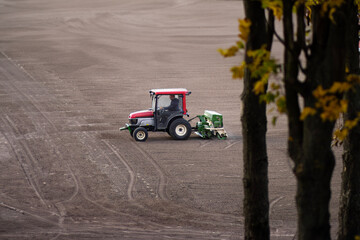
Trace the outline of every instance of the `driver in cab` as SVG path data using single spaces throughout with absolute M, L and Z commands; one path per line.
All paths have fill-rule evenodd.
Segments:
M 169 97 L 171 101 L 170 105 L 166 107 L 161 108 L 159 109 L 163 109 L 169 111 L 177 111 L 179 110 L 178 105 L 179 107 L 179 99 L 175 98 L 175 95 L 171 94 L 173 95 L 170 95 Z

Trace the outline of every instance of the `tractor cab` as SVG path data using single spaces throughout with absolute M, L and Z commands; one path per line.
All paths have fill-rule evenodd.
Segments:
M 167 130 L 169 127 L 172 121 L 178 118 L 182 118 L 184 114 L 187 115 L 186 102 L 186 96 L 192 93 L 185 89 L 150 89 L 150 95 L 152 99 L 152 107 L 151 109 L 153 113 L 154 117 L 154 126 L 155 130 Z

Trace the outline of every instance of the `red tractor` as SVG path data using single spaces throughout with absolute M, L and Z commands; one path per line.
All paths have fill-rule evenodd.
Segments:
M 189 116 L 186 107 L 186 97 L 192 93 L 186 89 L 180 88 L 176 89 L 153 89 L 149 91 L 152 99 L 152 105 L 151 109 L 134 112 L 129 115 L 129 123 L 124 127 L 120 128 L 120 130 L 129 130 L 130 133 L 136 141 L 146 141 L 148 135 L 148 131 L 161 131 L 166 132 L 175 139 L 180 140 L 188 139 L 191 133 L 192 128 L 189 122 L 182 117 L 185 115 Z

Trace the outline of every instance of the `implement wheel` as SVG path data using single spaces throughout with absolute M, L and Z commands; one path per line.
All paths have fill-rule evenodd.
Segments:
M 171 124 L 169 128 L 169 133 L 174 139 L 179 140 L 184 140 L 188 139 L 191 133 L 191 126 L 189 122 L 182 118 L 180 118 L 175 120 L 171 123 Z
M 218 138 L 218 139 L 222 140 L 226 140 L 227 138 L 227 136 L 222 134 L 217 133 L 216 135 Z
M 148 136 L 148 132 L 145 128 L 141 127 L 136 128 L 133 132 L 133 136 L 136 141 L 142 141 L 142 142 L 146 141 L 146 140 Z

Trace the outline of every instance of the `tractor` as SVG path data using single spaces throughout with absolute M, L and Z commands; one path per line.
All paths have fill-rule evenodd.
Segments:
M 187 140 L 191 134 L 192 130 L 196 130 L 196 134 L 203 138 L 211 138 L 212 136 L 216 136 L 220 139 L 226 139 L 227 134 L 223 127 L 223 122 L 222 115 L 213 111 L 205 111 L 204 115 L 199 115 L 189 120 L 185 120 L 184 116 L 189 116 L 186 106 L 186 97 L 192 93 L 185 88 L 173 88 L 169 89 L 153 89 L 149 91 L 152 101 L 152 107 L 149 109 L 130 113 L 129 117 L 129 123 L 119 129 L 120 131 L 127 130 L 129 131 L 131 136 L 137 141 L 147 141 L 149 131 L 158 132 L 156 131 L 166 132 L 173 138 L 177 140 Z M 191 126 L 190 121 L 196 118 L 200 118 L 195 127 Z

